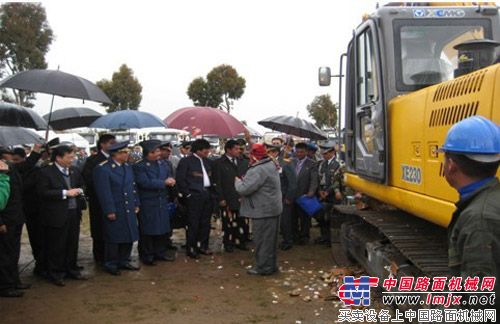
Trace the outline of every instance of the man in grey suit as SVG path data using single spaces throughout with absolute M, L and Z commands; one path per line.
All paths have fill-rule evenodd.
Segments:
M 295 157 L 292 164 L 297 176 L 297 197 L 300 197 L 304 195 L 311 197 L 315 196 L 318 186 L 318 174 L 317 163 L 307 157 L 307 152 L 308 146 L 304 143 L 298 143 L 295 147 Z M 311 224 L 311 218 L 303 211 L 299 205 L 295 203 L 294 206 L 294 210 L 292 218 L 292 225 L 294 241 L 299 245 L 304 245 L 308 243 Z
M 244 177 L 235 179 L 235 189 L 242 196 L 240 211 L 240 216 L 252 219 L 255 248 L 256 265 L 246 272 L 251 275 L 270 275 L 278 271 L 277 254 L 277 245 L 279 225 L 279 216 L 282 211 L 282 196 L 281 192 L 279 171 L 280 167 L 279 163 L 276 159 L 278 153 L 276 152 L 272 158 L 268 156 L 267 151 L 264 144 L 252 144 L 251 159 L 254 162 Z

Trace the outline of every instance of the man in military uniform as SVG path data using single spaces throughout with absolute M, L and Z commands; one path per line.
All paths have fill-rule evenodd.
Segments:
M 127 163 L 129 152 L 127 148 L 128 141 L 113 144 L 107 149 L 111 157 L 94 169 L 93 177 L 96 194 L 99 200 L 102 211 L 105 249 L 104 258 L 104 267 L 111 275 L 120 275 L 120 269 L 131 270 L 139 270 L 139 268 L 129 263 L 133 242 L 138 241 L 138 227 L 136 214 L 139 212 L 139 198 L 137 194 L 133 170 L 131 166 Z
M 320 228 L 321 236 L 315 240 L 315 244 L 321 244 L 330 245 L 331 241 L 330 224 L 330 220 L 333 220 L 333 205 L 341 203 L 343 198 L 342 193 L 342 168 L 336 158 L 336 151 L 333 143 L 326 143 L 320 146 L 321 152 L 323 159 L 320 163 L 318 168 L 319 180 L 318 198 L 319 198 L 323 205 L 323 210 L 315 216 Z M 334 239 L 339 240 L 338 231 L 340 228 L 340 224 L 336 224 L 335 228 Z
M 141 209 L 138 215 L 140 235 L 139 244 L 139 252 L 142 262 L 147 265 L 155 265 L 155 261 L 175 261 L 175 256 L 171 253 L 167 253 L 167 247 L 170 230 L 170 218 L 168 209 L 169 197 L 169 193 L 168 188 L 175 185 L 175 180 L 167 167 L 166 162 L 160 159 L 160 147 L 163 143 L 158 140 L 148 140 L 140 143 L 143 150 L 143 159 L 135 164 L 133 168 L 138 189 L 141 205 Z
M 90 229 L 92 240 L 92 249 L 94 260 L 101 265 L 104 260 L 104 244 L 103 223 L 102 212 L 96 192 L 93 179 L 93 171 L 99 164 L 109 159 L 109 155 L 108 148 L 112 145 L 116 143 L 115 136 L 110 134 L 102 134 L 99 138 L 97 145 L 99 152 L 95 155 L 90 156 L 85 162 L 82 171 L 82 175 L 84 179 L 86 187 L 86 192 L 89 202 L 89 211 Z
M 458 191 L 460 198 L 456 205 L 457 209 L 453 214 L 451 222 L 448 228 L 448 246 L 450 275 L 464 277 L 497 277 L 495 291 L 497 298 L 500 294 L 500 286 L 498 282 L 500 267 L 500 183 L 496 175 L 500 162 L 500 127 L 491 121 L 481 116 L 475 116 L 463 120 L 451 127 L 441 151 L 445 153 L 443 166 L 445 178 L 450 185 Z

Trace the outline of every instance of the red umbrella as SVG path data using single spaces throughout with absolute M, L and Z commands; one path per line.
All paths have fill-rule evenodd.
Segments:
M 193 136 L 200 135 L 216 135 L 222 137 L 232 137 L 245 132 L 245 127 L 242 123 L 232 116 L 218 109 L 207 107 L 185 107 L 177 110 L 164 119 L 164 122 L 172 128 L 181 129 L 190 132 Z

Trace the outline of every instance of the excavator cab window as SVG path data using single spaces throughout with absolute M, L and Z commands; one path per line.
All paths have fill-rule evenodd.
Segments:
M 364 105 L 378 99 L 378 88 L 375 64 L 375 58 L 372 33 L 370 29 L 368 29 L 357 37 L 357 58 L 358 56 L 357 65 L 357 105 Z
M 468 40 L 491 38 L 491 28 L 490 21 L 486 19 L 436 19 L 424 20 L 394 20 L 395 41 L 396 77 L 398 91 L 411 91 L 452 79 L 458 63 L 457 52 L 453 47 Z

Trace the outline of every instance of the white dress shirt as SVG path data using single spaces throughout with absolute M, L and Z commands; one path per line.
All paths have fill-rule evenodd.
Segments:
M 203 159 L 196 154 L 192 154 L 199 159 L 201 164 L 203 175 L 203 183 L 205 188 L 211 187 L 210 186 L 210 180 L 208 174 L 205 169 L 203 161 Z

